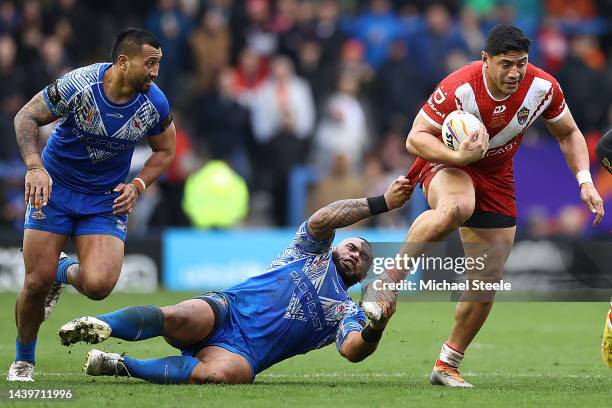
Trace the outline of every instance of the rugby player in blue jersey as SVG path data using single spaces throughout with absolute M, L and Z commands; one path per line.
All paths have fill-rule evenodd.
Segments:
M 19 111 L 14 120 L 17 144 L 27 168 L 25 179 L 25 200 L 27 205 L 24 225 L 23 254 L 25 265 L 25 281 L 16 301 L 16 321 L 17 325 L 16 356 L 7 376 L 8 381 L 33 381 L 36 339 L 40 325 L 54 306 L 63 285 L 68 284 L 91 299 L 100 300 L 109 295 L 118 280 L 123 261 L 127 219 L 139 195 L 167 169 L 173 159 L 175 150 L 175 130 L 166 97 L 153 82 L 158 75 L 162 52 L 159 42 L 151 33 L 138 29 L 127 29 L 116 36 L 111 52 L 112 62 L 93 64 L 67 73 L 43 89 Z M 152 154 L 136 178 L 126 182 L 135 145 L 145 136 L 152 149 Z M 58 121 L 41 155 L 38 149 L 39 127 Z M 80 261 L 68 258 L 61 251 L 72 236 Z
M 319 210 L 300 226 L 291 244 L 276 257 L 263 273 L 221 292 L 211 292 L 175 305 L 160 308 L 152 305 L 130 307 L 95 317 L 80 317 L 60 327 L 59 335 L 63 345 L 69 345 L 80 341 L 98 343 L 110 337 L 131 341 L 163 336 L 170 345 L 182 351 L 182 355 L 144 360 L 93 349 L 88 353 L 85 368 L 87 374 L 130 376 L 157 383 L 219 383 L 236 384 L 251 383 L 258 373 L 285 359 L 323 347 L 335 341 L 339 353 L 351 362 L 360 362 L 375 351 L 387 322 L 395 310 L 395 300 L 380 302 L 383 309 L 382 318 L 366 325 L 366 318 L 359 306 L 353 302 L 347 293 L 348 288 L 364 279 L 372 262 L 372 247 L 363 238 L 347 238 L 332 248 L 335 229 L 348 226 L 378 213 L 399 207 L 407 201 L 412 189 L 407 179 L 401 176 L 391 184 L 384 196 L 337 201 Z

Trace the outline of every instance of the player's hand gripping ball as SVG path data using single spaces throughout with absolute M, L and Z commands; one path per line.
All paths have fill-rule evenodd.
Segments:
M 461 110 L 457 110 L 448 114 L 442 125 L 442 134 L 443 142 L 446 146 L 455 151 L 458 151 L 461 143 L 480 129 L 482 123 L 475 116 L 467 112 Z

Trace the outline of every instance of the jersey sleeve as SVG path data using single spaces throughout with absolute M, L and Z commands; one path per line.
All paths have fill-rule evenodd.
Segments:
M 45 102 L 53 115 L 59 117 L 64 117 L 68 115 L 72 108 L 71 102 L 73 97 L 81 88 L 82 83 L 80 79 L 79 69 L 74 71 L 68 72 L 45 87 L 42 92 Z
M 169 103 L 162 91 L 157 88 L 155 90 L 155 94 L 150 98 L 155 108 L 159 114 L 159 119 L 155 125 L 148 131 L 147 136 L 153 136 L 158 135 L 162 133 L 170 126 L 173 120 L 170 111 Z
M 331 249 L 335 234 L 328 238 L 323 240 L 318 240 L 310 235 L 307 228 L 308 220 L 302 223 L 298 230 L 292 243 L 292 246 L 299 252 L 304 254 L 315 255 L 326 253 Z
M 339 324 L 336 334 L 336 345 L 339 352 L 343 344 L 350 332 L 355 331 L 361 332 L 361 331 L 365 325 L 366 319 L 365 315 L 358 305 L 352 301 L 348 300 L 342 305 L 344 308 L 343 317 Z
M 562 118 L 566 112 L 568 108 L 566 104 L 564 95 L 562 90 L 559 84 L 556 80 L 553 80 L 552 85 L 552 99 L 550 104 L 542 114 L 542 116 L 546 121 L 550 122 L 554 122 Z
M 456 85 L 454 80 L 449 76 L 439 83 L 439 84 L 423 106 L 419 113 L 428 122 L 436 128 L 441 129 L 445 118 L 450 113 L 458 109 L 455 100 L 455 96 Z

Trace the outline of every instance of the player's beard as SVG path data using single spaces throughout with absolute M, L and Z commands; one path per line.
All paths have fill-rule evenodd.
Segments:
M 347 269 L 345 265 L 341 262 L 339 256 L 335 250 L 332 254 L 332 260 L 334 263 L 338 272 L 346 287 L 348 288 L 360 282 L 360 279 L 357 273 L 351 274 L 351 271 Z

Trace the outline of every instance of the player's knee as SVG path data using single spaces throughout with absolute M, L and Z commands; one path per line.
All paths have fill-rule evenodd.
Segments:
M 439 206 L 436 210 L 438 213 L 438 217 L 436 217 L 437 223 L 437 228 L 442 232 L 449 232 L 463 225 L 471 216 L 475 208 L 467 200 L 453 199 Z
M 194 370 L 191 377 L 191 382 L 197 384 L 246 384 L 250 382 L 243 379 L 238 378 L 238 376 L 234 375 L 230 372 L 225 370 L 216 370 L 212 371 L 208 370 Z
M 189 317 L 188 311 L 180 307 L 172 306 L 167 307 L 163 307 L 162 310 L 164 317 L 164 332 L 171 332 L 175 329 L 183 327 L 187 324 Z
M 112 291 L 113 287 L 108 285 L 102 284 L 89 284 L 83 283 L 83 292 L 89 299 L 94 300 L 102 300 L 109 296 Z
M 45 297 L 49 291 L 54 281 L 55 276 L 51 274 L 36 274 L 32 273 L 25 277 L 23 289 L 24 295 L 29 296 L 27 297 L 41 298 Z

